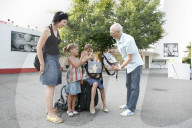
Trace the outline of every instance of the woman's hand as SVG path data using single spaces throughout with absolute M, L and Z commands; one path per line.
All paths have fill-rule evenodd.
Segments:
M 45 70 L 45 64 L 40 64 L 40 71 L 41 75 L 43 75 Z

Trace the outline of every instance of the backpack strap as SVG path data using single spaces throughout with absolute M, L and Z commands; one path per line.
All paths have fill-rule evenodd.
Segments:
M 57 101 L 62 101 L 60 102 L 65 103 L 65 101 L 62 94 L 63 94 L 63 89 L 65 88 L 65 84 L 61 89 L 60 95 L 60 99 Z
M 108 60 L 105 55 L 102 55 L 102 65 L 104 66 L 105 70 L 107 73 L 107 74 L 112 76 L 115 75 L 115 70 L 114 73 L 111 74 L 105 66 L 103 61 L 104 59 L 108 62 L 107 63 L 111 64 Z
M 102 56 L 107 62 L 107 63 L 111 65 L 112 64 L 114 63 L 110 63 L 104 54 Z

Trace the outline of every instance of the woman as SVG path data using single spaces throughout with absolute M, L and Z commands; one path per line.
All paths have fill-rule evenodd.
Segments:
M 58 45 L 60 44 L 61 40 L 60 38 L 58 29 L 62 28 L 63 27 L 67 24 L 68 19 L 68 15 L 67 14 L 62 12 L 61 10 L 54 15 L 52 23 L 45 29 L 40 38 L 37 47 L 37 52 L 40 63 L 40 80 L 42 83 L 42 84 L 47 86 L 46 94 L 45 98 L 46 102 L 47 115 L 48 114 L 46 119 L 54 123 L 62 123 L 63 121 L 63 119 L 56 117 L 58 116 L 54 113 L 53 102 L 53 101 L 55 86 L 61 84 L 61 67 L 59 63 L 59 59 L 60 55 Z M 43 57 L 43 53 L 44 51 L 46 55 L 44 59 Z

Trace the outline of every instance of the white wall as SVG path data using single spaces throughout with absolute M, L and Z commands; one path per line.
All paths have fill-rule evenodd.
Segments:
M 67 70 L 66 65 L 68 65 L 68 62 L 67 57 L 61 56 L 59 59 L 59 61 L 62 68 L 63 66 L 63 70 Z
M 156 44 L 155 45 L 155 50 L 160 56 L 153 57 L 156 59 L 171 59 L 170 61 L 178 63 L 181 63 L 182 61 L 182 57 L 186 56 L 185 55 L 184 51 L 186 50 L 186 47 L 191 40 L 192 42 L 192 10 L 191 6 L 192 4 L 192 0 L 166 0 L 162 3 L 164 4 L 163 7 L 162 12 L 163 10 L 166 14 L 165 21 L 166 19 L 166 24 L 163 26 L 165 30 L 166 34 L 167 35 Z M 164 57 L 163 55 L 164 47 L 164 43 L 179 43 L 179 57 Z
M 169 64 L 168 73 L 168 77 L 173 77 L 175 79 L 179 79 L 190 80 L 190 65 L 188 64 Z
M 21 52 L 15 51 L 11 51 L 11 31 L 15 31 L 19 32 L 28 33 L 34 35 L 39 35 L 39 37 L 41 33 L 37 31 L 29 29 L 17 27 L 13 26 L 9 24 L 0 23 L 0 56 L 0 60 L 2 60 L 0 64 L 0 69 L 15 68 L 34 68 L 33 64 L 34 58 L 36 54 L 36 53 Z

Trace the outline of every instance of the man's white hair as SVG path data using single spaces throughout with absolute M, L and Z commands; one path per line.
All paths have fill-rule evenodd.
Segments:
M 123 28 L 119 23 L 115 23 L 110 27 L 112 28 L 116 31 L 120 31 L 122 34 L 123 30 Z

